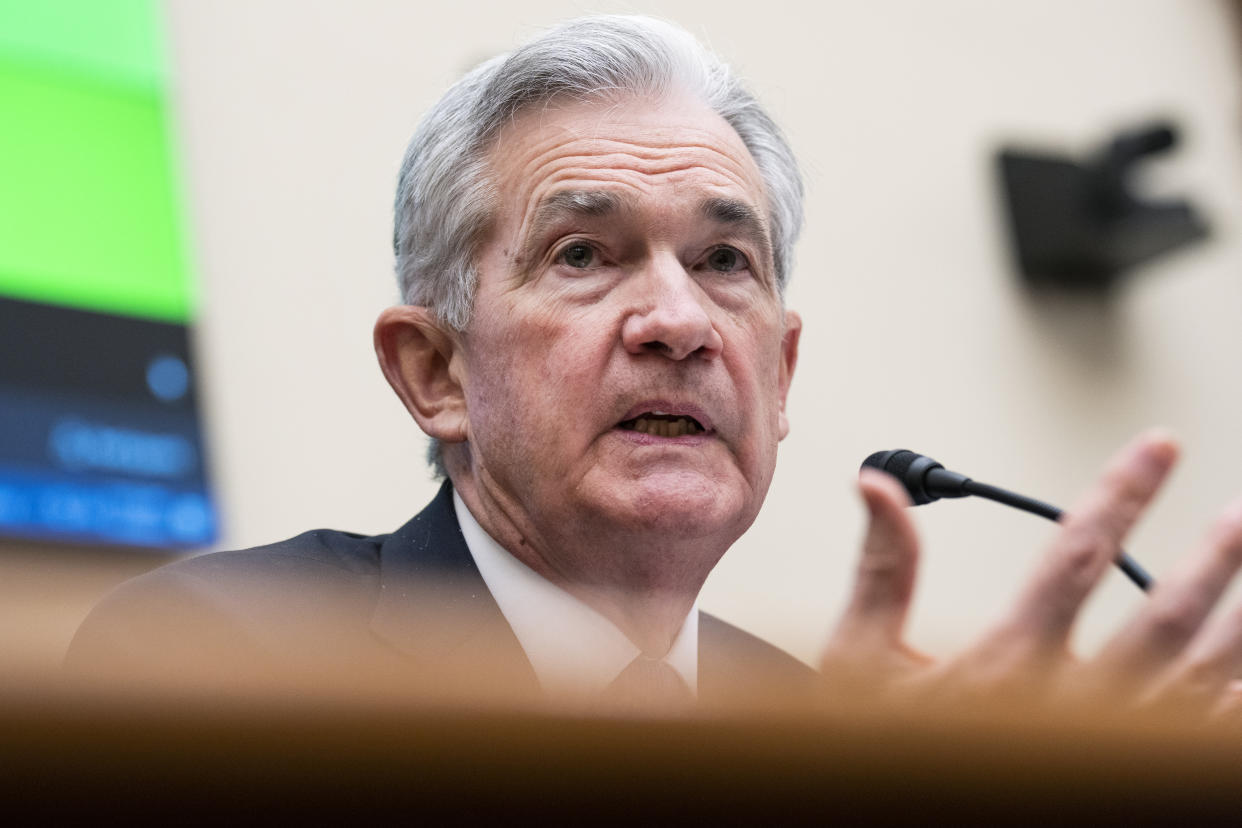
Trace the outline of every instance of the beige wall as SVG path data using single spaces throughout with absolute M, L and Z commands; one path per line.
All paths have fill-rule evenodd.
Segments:
M 199 345 L 227 546 L 256 545 L 320 525 L 376 533 L 393 529 L 424 504 L 434 489 L 422 462 L 423 439 L 380 377 L 369 342 L 377 311 L 395 300 L 390 258 L 390 204 L 399 155 L 421 112 L 467 67 L 554 21 L 587 10 L 656 12 L 690 27 L 736 64 L 785 127 L 804 164 L 809 188 L 807 229 L 799 248 L 790 304 L 802 312 L 807 327 L 791 404 L 792 426 L 764 512 L 708 582 L 702 605 L 812 659 L 849 582 L 862 517 L 850 485 L 861 457 L 880 448 L 912 446 L 978 477 L 1068 505 L 1113 448 L 1147 423 L 1168 424 L 1185 439 L 1186 459 L 1170 490 L 1128 546 L 1158 574 L 1238 485 L 1234 471 L 1242 406 L 1235 365 L 1242 350 L 1242 141 L 1236 36 L 1226 4 L 1209 0 L 977 0 L 732 4 L 715 2 L 523 3 L 307 2 L 303 0 L 176 0 L 168 5 L 181 159 L 203 301 Z M 1185 149 L 1157 182 L 1193 193 L 1217 227 L 1214 241 L 1145 269 L 1110 307 L 1034 306 L 1015 285 L 998 220 L 989 152 L 1006 136 L 1087 146 L 1112 127 L 1166 112 L 1188 127 Z M 977 502 L 933 506 L 917 514 L 927 542 L 914 624 L 915 643 L 941 652 L 961 643 L 1003 607 L 1050 531 L 1036 519 Z M 1117 574 L 1092 606 L 1082 632 L 1089 647 L 1139 598 Z

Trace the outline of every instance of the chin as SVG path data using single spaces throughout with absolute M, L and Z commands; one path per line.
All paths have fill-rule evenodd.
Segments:
M 751 507 L 745 494 L 734 487 L 720 485 L 715 481 L 694 476 L 661 475 L 621 484 L 611 489 L 612 505 L 617 508 L 616 520 L 667 538 L 697 538 L 724 534 L 738 536 L 751 524 L 757 510 Z

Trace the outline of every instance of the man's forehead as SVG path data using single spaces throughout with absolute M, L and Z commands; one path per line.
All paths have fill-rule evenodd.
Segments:
M 531 108 L 514 118 L 498 137 L 488 158 L 498 186 L 526 202 L 524 206 L 533 209 L 548 193 L 540 192 L 536 201 L 529 200 L 533 189 L 542 189 L 575 172 L 588 179 L 611 174 L 688 179 L 693 173 L 716 175 L 720 189 L 736 187 L 735 199 L 744 195 L 762 205 L 762 177 L 741 137 L 721 116 L 696 99 L 668 96 L 653 100 L 627 99 L 620 102 L 559 102 Z

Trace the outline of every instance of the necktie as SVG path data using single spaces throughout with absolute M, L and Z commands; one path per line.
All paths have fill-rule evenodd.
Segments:
M 639 654 L 630 663 L 604 691 L 603 700 L 609 708 L 617 712 L 634 714 L 675 712 L 690 709 L 695 700 L 692 692 L 678 672 L 665 661 Z

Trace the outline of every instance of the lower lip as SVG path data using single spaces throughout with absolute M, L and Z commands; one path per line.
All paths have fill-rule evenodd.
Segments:
M 618 428 L 614 428 L 612 432 L 637 445 L 684 446 L 691 447 L 704 444 L 714 439 L 714 431 L 707 431 L 695 434 L 688 434 L 676 437 L 667 437 L 652 435 L 643 432 Z

